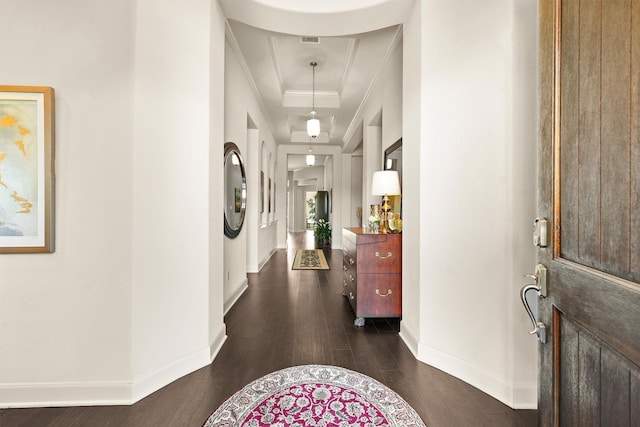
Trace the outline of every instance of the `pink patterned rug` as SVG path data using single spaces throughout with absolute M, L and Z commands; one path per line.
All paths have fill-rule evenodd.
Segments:
M 365 375 L 339 367 L 318 365 L 304 365 L 284 369 L 267 375 L 249 384 L 235 394 L 219 407 L 205 422 L 204 427 L 240 426 L 253 427 L 271 426 L 284 427 L 302 427 L 306 426 L 327 427 L 341 427 L 426 426 L 415 411 L 397 394 L 379 382 Z

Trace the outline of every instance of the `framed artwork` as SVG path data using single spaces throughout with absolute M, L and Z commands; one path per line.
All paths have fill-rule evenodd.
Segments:
M 235 198 L 234 202 L 235 208 L 235 212 L 240 212 L 242 203 L 241 190 L 240 188 L 234 188 L 234 193 Z
M 54 251 L 53 233 L 54 175 L 54 90 L 50 87 L 20 86 L 0 86 L 0 253 L 48 253 Z
M 264 171 L 261 171 L 260 174 L 260 213 L 264 213 Z
M 268 211 L 269 213 L 272 212 L 271 199 L 271 178 L 269 178 L 268 181 Z

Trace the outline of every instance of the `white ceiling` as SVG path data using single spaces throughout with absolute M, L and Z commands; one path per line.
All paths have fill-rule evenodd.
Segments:
M 261 29 L 230 19 L 228 33 L 232 47 L 240 53 L 252 80 L 251 84 L 277 144 L 309 144 L 309 138 L 306 133 L 306 120 L 311 117 L 312 103 L 312 60 L 318 63 L 315 73 L 315 110 L 320 121 L 321 133 L 313 144 L 327 144 L 344 146 L 355 139 L 360 143 L 362 131 L 360 109 L 383 64 L 401 36 L 401 29 L 396 26 L 361 34 L 339 37 L 318 37 L 318 43 L 302 43 L 299 35 L 284 34 Z M 304 165 L 304 157 L 300 156 L 299 163 Z M 290 162 L 296 160 L 290 155 Z

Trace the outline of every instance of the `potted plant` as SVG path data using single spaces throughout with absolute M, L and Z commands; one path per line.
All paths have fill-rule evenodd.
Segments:
M 330 244 L 332 231 L 331 228 L 331 224 L 325 220 L 321 218 L 316 222 L 314 232 L 315 239 L 318 246 L 325 246 Z

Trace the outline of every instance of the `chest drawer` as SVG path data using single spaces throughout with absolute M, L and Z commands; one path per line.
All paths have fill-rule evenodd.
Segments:
M 358 273 L 362 274 L 371 273 L 400 273 L 402 270 L 401 241 L 398 239 L 390 239 L 385 241 L 359 244 L 357 247 L 357 255 Z
M 356 291 L 357 275 L 355 267 L 343 262 L 343 284 L 345 288 L 352 288 L 354 292 Z
M 359 276 L 357 295 L 357 307 L 355 307 L 356 316 L 363 317 L 400 317 L 402 312 L 402 297 L 401 278 L 400 274 L 363 274 Z
M 343 293 L 347 298 L 356 315 L 355 326 L 364 326 L 364 318 L 401 317 L 402 309 L 402 237 L 398 234 L 369 233 L 362 229 L 354 228 L 345 228 L 343 232 L 343 273 L 342 277 Z
M 350 240 L 344 239 L 343 242 L 343 260 L 344 264 L 355 267 L 356 264 L 357 254 L 356 244 Z

